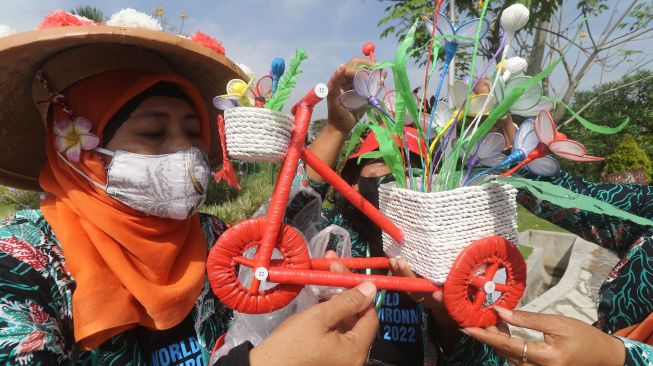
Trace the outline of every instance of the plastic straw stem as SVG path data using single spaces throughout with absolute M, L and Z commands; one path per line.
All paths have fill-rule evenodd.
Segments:
M 339 192 L 358 209 L 365 214 L 368 218 L 389 235 L 399 244 L 403 243 L 404 237 L 403 232 L 374 206 L 362 196 L 350 185 L 346 182 L 326 164 L 322 160 L 309 150 L 305 149 L 302 154 L 302 159 L 331 185 L 335 190 Z
M 371 275 L 351 273 L 343 273 L 302 269 L 283 267 L 270 267 L 268 273 L 269 274 L 268 281 L 270 282 L 294 285 L 316 285 L 352 288 L 364 282 L 372 282 L 379 289 L 414 292 L 435 292 L 443 288 L 424 278 L 412 278 L 381 275 Z

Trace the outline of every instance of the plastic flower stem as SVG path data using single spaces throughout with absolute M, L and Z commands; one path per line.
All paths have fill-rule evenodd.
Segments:
M 468 161 L 466 171 L 461 184 L 463 186 L 465 186 L 471 175 L 474 168 L 479 164 L 480 160 L 477 156 L 472 156 Z
M 501 76 L 500 70 L 495 73 L 495 77 L 491 86 L 488 97 L 485 101 L 480 111 L 474 119 L 471 124 L 469 129 L 465 130 L 465 134 L 461 134 L 462 139 L 466 138 L 469 131 L 471 128 L 471 134 L 475 133 L 477 129 L 481 119 L 494 93 L 496 87 Z M 506 44 L 503 50 L 501 58 L 498 64 L 502 64 L 505 60 L 507 56 L 508 51 L 510 47 L 510 43 L 514 37 L 514 32 L 506 32 Z
M 476 33 L 474 44 L 474 50 L 472 56 L 472 62 L 469 75 L 473 78 L 476 68 L 476 62 L 480 41 L 481 23 L 485 17 L 489 3 L 489 1 L 483 3 L 483 7 L 479 19 L 479 26 Z M 447 164 L 449 168 L 455 170 L 457 165 L 457 161 L 459 157 L 463 142 L 463 138 L 460 138 L 451 156 L 443 164 L 443 169 Z M 463 110 L 462 127 L 462 131 L 464 131 L 469 101 L 469 98 L 465 103 Z M 470 82 L 467 95 L 471 95 L 471 84 Z M 447 174 L 447 188 L 449 185 L 448 178 L 449 174 Z M 445 174 L 441 174 L 440 173 L 439 178 Z M 452 164 L 454 168 L 451 168 Z
M 433 55 L 434 45 L 438 46 L 434 40 L 436 27 L 434 26 L 431 33 L 431 39 L 429 44 L 426 68 L 425 69 L 425 75 L 423 89 L 422 104 L 423 110 L 426 110 L 427 100 L 427 89 L 430 77 L 430 65 L 431 59 Z M 438 0 L 433 14 L 433 24 L 436 25 L 440 8 L 443 0 Z M 426 191 L 425 190 L 425 185 L 428 178 L 428 174 L 423 174 L 422 185 L 422 192 Z M 427 154 L 426 165 L 422 164 L 426 171 L 428 171 L 430 155 L 431 154 Z M 425 115 L 420 111 L 419 115 L 424 124 L 426 122 Z M 437 100 L 435 102 L 437 105 Z
M 448 68 L 454 57 L 458 46 L 458 42 L 451 42 L 447 41 L 444 47 L 445 55 L 443 67 L 441 72 L 441 76 L 435 94 L 435 103 L 437 103 L 441 92 L 442 86 L 447 75 Z M 429 127 L 427 133 L 427 140 L 430 140 L 430 133 L 435 115 L 435 113 L 431 113 L 431 116 L 429 122 Z
M 458 42 L 451 42 L 447 41 L 444 46 L 445 56 L 442 70 L 441 71 L 441 76 L 435 93 L 434 94 L 434 103 L 437 104 L 445 78 L 447 77 L 448 68 L 454 57 L 458 46 Z M 431 113 L 427 133 L 427 141 L 430 141 L 433 122 L 436 113 Z M 429 190 L 431 188 L 429 182 Z
M 482 176 L 488 174 L 493 171 L 504 167 L 509 166 L 514 163 L 521 161 L 525 159 L 524 153 L 520 149 L 518 152 L 512 153 L 508 157 L 507 159 L 500 163 L 486 169 L 480 172 L 467 182 L 468 184 L 473 182 Z

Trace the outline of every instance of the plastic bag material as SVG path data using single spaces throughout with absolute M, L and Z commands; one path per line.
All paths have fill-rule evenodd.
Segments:
M 324 286 L 306 286 L 294 300 L 285 307 L 273 312 L 262 314 L 249 314 L 234 312 L 234 317 L 224 339 L 224 344 L 215 352 L 211 356 L 208 364 L 212 365 L 221 357 L 225 355 L 233 348 L 247 341 L 251 342 L 255 346 L 259 344 L 281 323 L 294 314 L 300 312 L 317 303 L 322 299 L 328 298 L 343 291 L 343 289 Z M 349 234 L 345 229 L 336 225 L 332 225 L 320 231 L 321 213 L 322 200 L 319 194 L 310 188 L 303 187 L 292 191 L 289 203 L 298 198 L 303 205 L 292 217 L 290 224 L 301 232 L 308 246 L 310 256 L 314 258 L 323 257 L 328 249 L 335 250 L 339 257 L 351 257 L 351 242 Z M 239 281 L 246 287 L 250 285 L 253 275 L 252 269 L 241 265 L 238 276 Z M 243 256 L 253 258 L 256 250 L 256 246 L 244 252 Z M 261 284 L 261 290 L 272 288 L 276 283 L 266 282 Z M 275 248 L 272 259 L 282 259 L 281 253 Z M 265 215 L 267 208 L 266 203 L 255 216 Z

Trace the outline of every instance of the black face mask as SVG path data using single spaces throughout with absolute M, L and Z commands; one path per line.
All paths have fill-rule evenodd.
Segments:
M 353 228 L 358 232 L 362 239 L 368 242 L 370 246 L 370 254 L 375 257 L 381 256 L 385 256 L 382 246 L 381 229 L 377 227 L 374 223 L 357 208 L 353 207 L 353 210 L 351 219 Z M 359 177 L 358 184 L 358 190 L 361 195 L 373 205 L 377 208 L 379 207 L 379 185 L 394 181 L 396 179 L 390 174 L 379 177 Z

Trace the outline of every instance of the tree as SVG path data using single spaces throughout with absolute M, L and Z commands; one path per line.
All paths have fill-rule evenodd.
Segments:
M 105 18 L 103 12 L 96 8 L 89 6 L 79 6 L 70 11 L 71 13 L 76 15 L 85 17 L 98 23 L 102 23 L 105 22 Z
M 380 0 L 378 1 L 390 3 L 386 8 L 386 16 L 379 20 L 377 26 L 385 26 L 381 33 L 382 38 L 392 35 L 401 40 L 415 20 L 424 17 L 432 17 L 436 4 L 436 0 Z M 530 2 L 531 16 L 525 28 L 527 33 L 530 34 L 545 25 L 564 0 L 535 0 Z M 493 25 L 489 34 L 480 46 L 480 55 L 490 57 L 496 51 L 500 38 L 499 27 Z M 468 17 L 480 17 L 479 1 L 469 0 L 457 0 L 455 4 L 459 13 Z M 493 1 L 488 4 L 486 19 L 491 20 L 499 19 L 502 11 L 507 7 L 518 1 L 512 0 Z M 426 30 L 421 27 L 417 30 L 415 44 L 419 46 L 425 45 L 429 42 L 430 36 Z M 426 53 L 420 53 L 414 55 L 420 64 L 425 64 Z M 529 63 L 542 65 L 542 61 L 533 60 L 529 59 Z M 447 8 L 443 7 L 439 10 L 448 16 Z M 520 47 L 526 47 L 527 42 L 520 41 Z
M 626 63 L 631 67 L 626 73 L 638 71 L 653 61 L 641 51 L 628 48 L 636 41 L 648 39 L 653 31 L 653 8 L 649 2 L 640 0 L 613 1 L 608 5 L 608 0 L 584 0 L 572 2 L 567 0 L 531 0 L 526 2 L 531 11 L 531 17 L 524 31 L 517 33 L 515 52 L 528 59 L 530 66 L 530 76 L 553 61 L 558 57 L 562 57 L 562 65 L 567 80 L 556 84 L 546 83 L 549 94 L 553 94 L 566 104 L 571 101 L 580 83 L 593 67 L 600 67 L 599 85 L 603 81 L 603 76 L 613 71 L 619 66 Z M 393 35 L 401 39 L 415 19 L 431 15 L 435 7 L 435 0 L 378 0 L 390 2 L 385 15 L 377 24 L 385 27 L 381 33 L 382 38 Z M 481 44 L 481 56 L 489 57 L 497 47 L 499 27 L 495 23 L 492 32 Z M 471 16 L 477 16 L 479 11 L 478 1 L 468 0 L 457 0 L 455 4 L 459 13 Z M 487 18 L 491 20 L 499 19 L 501 11 L 517 1 L 511 0 L 491 2 L 488 8 Z M 430 36 L 421 28 L 416 36 L 416 45 L 425 45 Z M 579 41 L 574 38 L 579 20 L 583 17 L 587 18 Z M 565 108 L 559 104 L 554 113 L 554 119 L 559 120 L 565 115 Z M 594 27 L 600 16 L 609 14 L 608 22 L 602 27 Z M 565 51 L 569 46 L 577 55 L 576 59 L 564 57 Z M 578 16 L 569 18 L 568 10 L 575 5 L 578 10 Z M 418 61 L 425 59 L 426 51 L 415 55 Z
M 614 127 L 628 115 L 631 121 L 622 133 L 631 135 L 649 156 L 653 156 L 653 71 L 644 70 L 625 77 L 618 81 L 604 84 L 586 91 L 577 92 L 574 99 L 573 108 L 587 118 L 597 124 Z M 570 123 L 562 125 L 559 129 L 573 139 L 583 142 L 591 155 L 606 157 L 614 151 L 619 137 L 614 135 L 604 135 L 591 132 L 578 123 Z M 573 174 L 583 176 L 591 180 L 598 180 L 601 172 L 604 167 L 605 163 L 575 163 L 565 160 L 561 160 L 562 167 Z
M 650 182 L 653 175 L 651 161 L 647 153 L 639 147 L 636 140 L 630 135 L 626 135 L 617 148 L 612 154 L 608 156 L 605 168 L 605 173 L 617 173 L 640 169 L 644 168 L 646 179 Z

